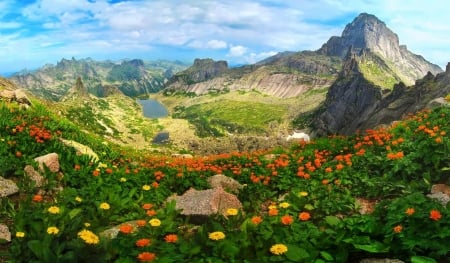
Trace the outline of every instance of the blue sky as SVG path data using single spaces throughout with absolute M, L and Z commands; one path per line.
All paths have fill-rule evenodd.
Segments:
M 210 58 L 227 60 L 231 65 L 253 63 L 282 51 L 316 50 L 333 35 L 340 35 L 346 24 L 350 22 L 361 12 L 373 13 L 399 36 L 400 44 L 406 44 L 412 52 L 422 55 L 428 60 L 443 67 L 450 61 L 450 6 L 446 0 L 278 0 L 113 0 L 0 0 L 0 75 L 25 69 L 34 69 L 48 63 L 54 64 L 63 58 L 83 58 L 90 57 L 98 60 L 130 58 L 180 60 L 190 63 L 196 58 Z

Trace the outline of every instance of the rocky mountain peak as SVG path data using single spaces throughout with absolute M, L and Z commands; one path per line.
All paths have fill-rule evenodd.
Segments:
M 366 50 L 380 57 L 387 65 L 391 65 L 390 68 L 405 84 L 410 85 L 414 84 L 415 80 L 423 77 L 429 72 L 436 74 L 443 71 L 440 67 L 427 61 L 421 56 L 410 52 L 405 45 L 400 45 L 398 36 L 390 29 L 386 25 L 383 21 L 379 20 L 376 16 L 366 13 L 362 13 L 354 19 L 351 23 L 347 24 L 340 37 L 334 36 L 329 39 L 318 51 L 319 53 L 331 56 L 336 56 L 345 58 L 349 50 L 359 51 Z

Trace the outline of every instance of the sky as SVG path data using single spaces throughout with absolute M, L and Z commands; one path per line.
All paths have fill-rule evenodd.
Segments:
M 209 58 L 228 61 L 229 65 L 251 64 L 283 51 L 317 50 L 332 36 L 340 36 L 346 24 L 350 23 L 357 15 L 363 12 L 375 15 L 399 36 L 400 44 L 406 44 L 409 50 L 444 68 L 450 60 L 450 6 L 446 0 L 243 0 L 24 0 L 0 0 L 0 75 L 5 75 L 25 69 L 32 70 L 48 64 L 55 64 L 63 58 L 72 59 L 92 58 L 98 60 L 141 59 L 148 60 L 167 59 L 192 63 L 195 58 Z

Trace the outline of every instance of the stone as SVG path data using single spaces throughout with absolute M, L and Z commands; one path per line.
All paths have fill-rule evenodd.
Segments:
M 449 103 L 445 98 L 441 97 L 431 100 L 427 105 L 427 108 L 432 109 L 444 106 L 448 106 L 449 104 Z
M 153 138 L 152 143 L 159 144 L 164 144 L 168 142 L 169 142 L 169 132 L 165 131 L 161 131 L 163 132 L 160 132 Z
M 134 221 L 130 221 L 119 224 L 121 225 L 114 226 L 110 228 L 105 230 L 98 235 L 109 239 L 113 239 L 117 237 L 117 236 L 120 231 L 120 226 L 127 224 L 131 225 L 133 228 L 133 232 L 135 232 L 138 228 L 139 227 L 137 224 L 138 220 L 132 220 Z
M 235 195 L 225 192 L 222 187 L 217 187 L 213 189 L 201 190 L 190 189 L 180 196 L 169 197 L 167 201 L 175 200 L 176 204 L 176 209 L 181 211 L 181 215 L 194 216 L 209 216 L 219 214 L 226 215 L 226 210 L 230 208 L 241 209 L 242 205 L 241 203 Z
M 446 206 L 449 201 L 450 203 L 450 197 L 444 193 L 438 192 L 439 193 L 428 194 L 427 197 L 433 199 L 437 200 L 440 203 L 444 206 Z
M 11 233 L 8 228 L 8 226 L 4 224 L 0 224 L 0 240 L 6 240 L 7 242 L 11 242 Z
M 18 89 L 16 90 L 15 91 L 15 100 L 20 104 L 32 105 L 31 104 L 31 102 L 25 93 L 22 89 Z
M 61 138 L 60 140 L 64 145 L 72 147 L 76 150 L 77 155 L 87 155 L 95 162 L 99 161 L 99 158 L 97 154 L 89 147 L 75 141 L 63 139 Z
M 303 132 L 294 132 L 293 134 L 289 135 L 286 137 L 286 141 L 295 140 L 302 140 L 306 142 L 309 142 L 310 140 L 310 136 L 307 134 Z
M 389 259 L 385 258 L 383 259 L 375 258 L 371 258 L 367 259 L 363 259 L 358 263 L 404 263 L 403 261 L 396 259 Z
M 10 179 L 6 179 L 0 176 L 0 196 L 1 198 L 9 196 L 17 193 L 19 190 L 18 186 L 11 180 Z
M 41 187 L 46 183 L 46 179 L 38 172 L 34 169 L 34 167 L 30 165 L 26 165 L 24 169 L 25 174 L 31 181 L 35 182 L 35 187 Z
M 189 154 L 180 154 L 177 153 L 170 155 L 174 158 L 191 159 L 193 158 L 193 155 Z
M 359 213 L 363 215 L 366 214 L 371 214 L 373 213 L 377 202 L 375 201 L 365 199 L 361 198 L 356 198 L 356 202 L 357 206 L 359 209 Z
M 60 168 L 59 159 L 58 154 L 54 153 L 51 153 L 46 155 L 35 158 L 34 160 L 39 163 L 39 168 L 41 172 L 45 172 L 44 165 L 52 172 L 58 172 Z
M 450 201 L 450 186 L 449 186 L 445 184 L 436 184 L 431 186 L 431 194 L 428 194 L 427 197 L 434 199 L 435 199 L 440 202 L 443 206 L 446 206 Z
M 209 177 L 207 180 L 211 188 L 222 187 L 226 192 L 237 194 L 242 187 L 243 187 L 239 182 L 232 178 L 224 175 L 222 174 L 216 174 L 216 175 Z
M 5 101 L 10 102 L 15 100 L 15 92 L 12 90 L 4 90 L 0 91 L 0 98 Z

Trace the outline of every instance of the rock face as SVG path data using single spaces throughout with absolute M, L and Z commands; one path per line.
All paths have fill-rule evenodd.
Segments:
M 415 85 L 407 88 L 403 83 L 395 85 L 392 91 L 383 90 L 379 87 L 368 81 L 360 71 L 358 65 L 360 57 L 351 55 L 345 61 L 343 69 L 339 78 L 330 88 L 325 101 L 321 108 L 317 111 L 317 116 L 313 122 L 314 135 L 339 134 L 348 135 L 353 133 L 358 129 L 363 130 L 375 127 L 381 124 L 387 124 L 399 119 L 406 114 L 415 112 L 426 107 L 430 101 L 440 97 L 445 97 L 450 91 L 450 69 L 434 77 L 430 72 L 421 80 L 416 81 Z
M 224 73 L 228 69 L 228 65 L 226 61 L 215 61 L 211 59 L 195 59 L 193 64 L 190 68 L 175 75 L 170 81 L 171 82 L 181 81 L 187 84 L 190 84 L 200 82 L 211 79 Z
M 409 51 L 405 45 L 399 45 L 398 36 L 393 32 L 381 21 L 373 15 L 362 13 L 346 26 L 341 37 L 331 37 L 328 42 L 323 45 L 317 52 L 332 56 L 338 56 L 342 58 L 347 56 L 349 48 L 359 51 L 363 49 L 367 49 L 378 55 L 385 60 L 393 64 L 395 70 L 401 79 L 408 85 L 413 84 L 415 80 L 423 77 L 429 72 L 436 74 L 442 72 L 439 66 L 432 64 L 424 59 L 422 56 L 416 55 Z

